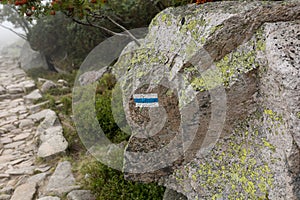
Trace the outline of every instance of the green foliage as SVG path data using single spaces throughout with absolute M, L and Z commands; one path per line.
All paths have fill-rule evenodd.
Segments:
M 88 178 L 84 180 L 84 185 L 86 185 L 88 189 L 90 189 L 94 192 L 97 197 L 97 200 L 157 200 L 162 199 L 164 192 L 164 188 L 153 183 L 148 184 L 144 184 L 135 182 L 127 181 L 125 180 L 122 172 L 112 169 L 98 162 L 94 161 L 93 162 L 89 162 L 84 165 L 80 173 L 87 174 Z
M 63 114 L 68 115 L 72 113 L 72 100 L 70 96 L 63 96 L 61 99 L 62 105 L 63 103 L 63 108 L 62 110 Z
M 42 68 L 31 68 L 33 69 L 26 70 L 26 74 L 36 81 L 39 79 L 37 78 L 43 78 L 49 80 L 53 80 L 51 81 L 56 82 L 60 79 L 67 81 L 69 86 L 72 87 L 75 80 L 75 79 L 77 72 L 78 71 L 74 70 L 68 73 L 58 73 Z
M 56 110 L 56 103 L 55 103 L 56 101 L 54 97 L 55 96 L 53 96 L 49 94 L 45 94 L 43 98 L 41 98 L 43 99 L 38 101 L 45 101 L 45 100 L 49 102 L 46 106 L 47 106 L 47 108 L 52 110 Z
M 129 135 L 121 131 L 118 125 L 115 121 L 112 111 L 112 90 L 116 82 L 114 78 L 111 74 L 105 74 L 101 80 L 99 80 L 97 87 L 96 100 L 95 105 L 96 113 L 100 126 L 104 133 L 112 142 L 117 143 L 121 142 L 128 139 Z M 123 108 L 119 108 L 118 110 L 119 114 L 124 113 Z M 123 115 L 125 119 L 125 114 L 123 114 Z
M 55 16 L 51 17 L 45 17 L 38 20 L 36 24 L 32 29 L 29 35 L 29 39 L 31 47 L 35 50 L 39 51 L 46 56 L 52 59 L 52 64 L 53 64 L 60 69 L 70 71 L 75 68 L 78 68 L 81 63 L 88 53 L 99 43 L 103 40 L 104 36 L 96 29 L 89 27 L 85 27 L 75 23 L 75 22 L 60 13 Z

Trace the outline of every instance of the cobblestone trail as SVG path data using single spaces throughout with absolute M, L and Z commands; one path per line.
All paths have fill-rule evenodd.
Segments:
M 37 129 L 39 125 L 38 121 L 46 116 L 39 116 L 48 112 L 41 111 L 40 106 L 33 104 L 32 100 L 27 98 L 29 93 L 34 94 L 31 92 L 37 89 L 35 84 L 18 65 L 17 61 L 8 57 L 0 56 L 0 200 L 23 200 L 46 199 L 59 199 L 63 196 L 68 194 L 68 199 L 93 199 L 89 191 L 81 190 L 75 190 L 79 188 L 71 171 L 71 164 L 67 161 L 58 163 L 56 170 L 51 170 L 52 167 L 45 164 L 35 164 L 40 162 L 36 162 L 38 152 L 39 138 Z M 49 195 L 55 195 L 50 197 Z

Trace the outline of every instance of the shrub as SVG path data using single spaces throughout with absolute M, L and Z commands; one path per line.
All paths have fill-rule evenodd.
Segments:
M 119 171 L 110 168 L 96 161 L 92 161 L 94 162 L 89 162 L 85 165 L 83 167 L 81 172 L 84 174 L 87 174 L 87 178 L 84 181 L 87 188 L 93 191 L 97 197 L 97 200 L 158 200 L 163 198 L 165 188 L 154 183 L 146 184 L 128 181 L 124 179 L 123 173 Z
M 106 136 L 114 143 L 118 143 L 123 141 L 129 139 L 129 135 L 123 132 L 115 121 L 112 111 L 112 105 L 111 107 L 112 97 L 112 90 L 116 82 L 114 77 L 110 74 L 105 74 L 99 82 L 97 86 L 97 90 L 95 106 L 97 118 L 101 127 L 101 128 Z M 124 108 L 118 108 L 118 116 L 123 114 L 124 117 L 125 115 L 123 109 Z

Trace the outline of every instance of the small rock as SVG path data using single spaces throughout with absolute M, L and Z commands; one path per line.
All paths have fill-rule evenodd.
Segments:
M 34 124 L 34 122 L 30 119 L 24 119 L 20 121 L 19 128 L 23 128 L 33 126 Z
M 4 95 L 0 95 L 0 100 L 9 99 L 11 98 L 11 95 L 7 94 L 2 94 Z
M 15 135 L 21 134 L 22 130 L 23 129 L 17 128 L 19 129 L 12 130 L 10 133 L 10 134 Z
M 182 194 L 177 192 L 177 191 L 170 189 L 166 189 L 165 194 L 164 192 L 163 200 L 187 200 L 187 197 Z
M 0 88 L 0 95 L 7 93 L 6 92 L 5 87 L 4 89 L 1 85 Z
M 33 90 L 36 86 L 33 80 L 29 80 L 22 82 L 22 84 L 26 92 L 29 92 Z
M 44 83 L 41 88 L 41 92 L 44 93 L 48 91 L 50 89 L 55 88 L 58 86 L 52 81 L 48 80 L 45 82 Z
M 28 132 L 27 133 L 23 133 L 18 135 L 13 138 L 14 142 L 15 141 L 23 140 L 27 138 L 32 134 Z
M 68 86 L 68 82 L 62 79 L 60 79 L 56 82 L 62 86 Z
M 60 196 L 69 192 L 75 189 L 77 189 L 80 187 L 74 184 L 76 184 L 75 179 L 72 173 L 71 168 L 71 163 L 67 161 L 65 161 L 59 163 L 55 171 L 51 177 L 46 188 L 46 192 L 49 194 L 54 194 Z
M 8 91 L 9 94 L 17 94 L 24 93 L 24 92 L 23 88 L 17 87 L 13 88 L 9 88 Z
M 12 142 L 13 140 L 11 138 L 7 137 L 4 137 L 0 139 L 0 142 L 3 144 L 8 144 Z
M 33 173 L 34 167 L 32 166 L 27 166 L 29 167 L 25 167 L 17 169 L 9 169 L 6 171 L 5 172 L 6 174 L 13 175 L 23 175 L 27 174 L 28 175 L 32 175 Z
M 2 194 L 1 196 L 0 194 L 0 200 L 10 200 L 10 198 L 11 196 L 6 194 Z
M 16 159 L 16 156 L 12 155 L 4 155 L 0 156 L 0 162 L 1 164 L 7 162 L 11 161 L 12 160 Z
M 100 79 L 101 79 L 102 76 L 106 73 L 110 71 L 111 70 L 107 67 L 104 67 L 97 71 L 89 71 L 82 74 L 79 78 L 80 85 L 82 86 L 93 83 Z
M 7 124 L 1 127 L 5 129 L 8 131 L 11 131 L 17 128 L 13 125 L 11 124 Z
M 41 103 L 29 106 L 28 108 L 31 114 L 38 112 L 42 109 L 42 107 L 48 104 L 50 102 L 48 101 L 44 101 L 46 102 L 41 102 Z
M 41 174 L 37 174 L 27 179 L 27 183 L 37 183 L 35 184 L 40 185 L 40 183 L 44 181 L 47 176 L 47 173 L 39 173 Z
M 20 158 L 22 159 L 18 159 L 13 161 L 8 164 L 12 165 L 15 165 L 20 163 L 24 161 L 26 159 L 24 158 Z
M 43 83 L 47 81 L 47 79 L 42 78 L 38 78 L 38 82 L 41 83 Z
M 47 196 L 45 197 L 43 197 L 36 200 L 60 200 L 60 198 L 59 197 Z
M 49 166 L 45 166 L 43 167 L 39 167 L 35 168 L 35 172 L 39 172 L 39 173 L 48 171 L 51 167 Z
M 26 142 L 24 141 L 19 141 L 15 142 L 4 145 L 4 148 L 8 149 L 11 148 L 17 148 L 22 144 Z
M 11 199 L 12 200 L 32 200 L 36 192 L 36 183 L 25 183 L 25 184 L 18 186 L 15 191 Z
M 30 119 L 34 120 L 36 122 L 41 120 L 47 116 L 48 112 L 53 112 L 53 111 L 49 109 L 45 109 L 45 110 L 40 111 L 36 113 L 32 114 L 29 116 L 27 117 Z
M 45 118 L 40 124 L 37 129 L 37 131 L 43 132 L 45 130 L 51 127 L 61 125 L 57 116 L 55 112 L 51 110 L 48 110 L 47 114 L 46 114 Z
M 0 135 L 7 133 L 7 129 L 6 129 L 2 127 L 0 129 Z
M 6 187 L 5 187 L 0 190 L 0 194 L 12 194 L 14 190 L 14 188 L 10 186 Z
M 90 192 L 92 191 L 86 190 L 75 190 L 71 192 L 67 195 L 67 199 L 70 200 L 96 200 L 95 196 Z
M 0 174 L 0 179 L 5 178 L 9 178 L 11 176 L 8 174 Z
M 65 152 L 68 146 L 68 143 L 62 134 L 60 135 L 56 135 L 52 137 L 46 141 L 42 143 L 38 149 L 38 151 L 37 156 L 43 158 L 44 158 L 57 154 Z
M 38 100 L 42 98 L 42 96 L 39 90 L 37 89 L 33 91 L 29 94 L 25 96 L 24 95 L 24 99 L 28 100 L 32 100 L 30 101 L 34 100 Z

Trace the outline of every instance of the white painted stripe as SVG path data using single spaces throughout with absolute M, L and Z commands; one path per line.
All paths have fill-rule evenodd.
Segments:
M 151 93 L 147 94 L 134 94 L 133 96 L 134 100 L 136 98 L 158 98 L 158 95 L 154 93 Z
M 159 107 L 159 103 L 157 102 L 153 103 L 136 103 L 136 107 Z

